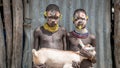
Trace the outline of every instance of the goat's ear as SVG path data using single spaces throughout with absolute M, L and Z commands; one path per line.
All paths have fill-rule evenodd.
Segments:
M 35 49 L 32 49 L 32 53 L 34 57 L 35 55 L 37 58 L 37 53 Z

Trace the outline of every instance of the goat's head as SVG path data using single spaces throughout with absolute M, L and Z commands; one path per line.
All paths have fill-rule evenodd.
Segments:
M 35 65 L 39 65 L 40 64 L 39 61 L 39 57 L 37 51 L 34 49 L 32 49 L 33 61 L 33 62 Z

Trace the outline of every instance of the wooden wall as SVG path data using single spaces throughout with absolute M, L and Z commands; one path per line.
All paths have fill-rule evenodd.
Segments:
M 0 68 L 21 68 L 22 66 L 21 67 L 22 63 L 22 53 L 23 47 L 22 49 L 23 45 L 23 4 L 22 0 L 1 0 L 0 7 L 1 11 L 0 9 L 0 44 L 1 42 L 0 47 Z
M 114 38 L 115 46 L 114 44 L 115 48 L 114 52 L 115 58 L 115 62 L 116 68 L 120 68 L 120 0 L 115 0 L 114 6 L 115 8 L 115 21 L 114 25 L 115 23 L 114 30 Z

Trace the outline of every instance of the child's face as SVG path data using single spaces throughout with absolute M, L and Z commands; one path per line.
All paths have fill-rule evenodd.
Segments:
M 82 29 L 82 28 L 86 27 L 87 22 L 87 18 L 85 13 L 83 12 L 77 12 L 76 14 L 75 12 L 74 20 L 74 24 L 78 29 Z
M 54 10 L 52 11 L 47 11 L 47 19 L 46 17 L 48 25 L 52 27 L 53 27 L 57 24 L 58 24 L 60 16 L 60 12 Z

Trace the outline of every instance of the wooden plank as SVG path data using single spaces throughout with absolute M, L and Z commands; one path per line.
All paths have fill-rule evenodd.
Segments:
M 115 0 L 114 6 L 115 10 L 115 18 L 114 31 L 114 36 L 115 50 L 114 49 L 115 56 L 116 68 L 119 68 L 120 66 L 120 0 Z
M 31 48 L 32 50 L 31 41 L 31 24 L 27 23 L 29 22 L 27 21 L 30 20 L 29 23 L 31 20 L 30 19 L 25 19 L 24 25 L 25 37 L 25 44 L 23 54 L 23 62 L 22 60 L 23 64 L 22 62 L 22 68 L 32 68 L 32 55 L 31 50 L 32 52 Z
M 25 43 L 24 48 L 23 55 L 22 68 L 32 68 L 32 55 L 31 50 L 32 52 L 31 48 L 32 50 L 31 41 L 31 25 L 30 12 L 31 11 L 30 6 L 30 0 L 24 0 L 24 24 L 25 38 Z
M 13 7 L 12 5 L 13 11 L 13 49 L 12 62 L 11 68 L 21 68 L 21 66 L 22 60 L 21 62 L 22 58 L 22 52 L 23 38 L 23 7 L 22 0 L 12 0 L 12 3 Z
M 6 68 L 6 57 L 5 46 L 4 42 L 5 44 L 4 40 L 3 29 L 3 24 L 1 18 L 1 12 L 0 14 L 0 68 Z
M 12 26 L 11 13 L 10 4 L 10 0 L 3 0 L 3 4 L 4 16 L 5 29 L 6 33 L 6 38 L 7 52 L 7 67 L 10 68 L 11 68 L 11 64 L 12 52 L 12 46 L 13 48 L 11 41 L 12 43 Z

